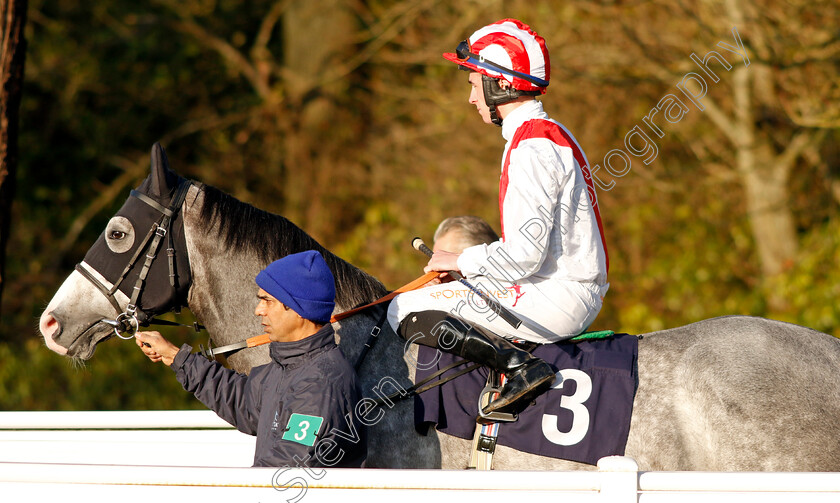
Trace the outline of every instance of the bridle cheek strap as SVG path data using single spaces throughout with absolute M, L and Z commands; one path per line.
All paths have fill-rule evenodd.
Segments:
M 161 213 L 163 218 L 158 222 L 154 223 L 117 280 L 109 290 L 88 270 L 80 264 L 76 264 L 76 270 L 92 283 L 97 289 L 105 295 L 118 314 L 116 321 L 118 322 L 114 329 L 117 336 L 124 338 L 122 332 L 129 332 L 132 336 L 140 324 L 147 324 L 150 317 L 140 310 L 139 314 L 142 320 L 138 320 L 138 302 L 145 285 L 146 278 L 157 255 L 158 249 L 163 238 L 169 235 L 169 248 L 167 249 L 170 284 L 173 290 L 173 295 L 177 297 L 177 293 L 174 240 L 170 228 L 173 217 L 184 202 L 192 182 L 184 181 L 180 185 L 168 208 L 163 206 L 146 195 L 135 190 L 131 190 L 131 196 L 135 197 Z M 116 299 L 115 294 L 122 282 L 133 268 L 144 251 L 146 259 L 133 288 L 129 302 L 123 311 Z
M 145 261 L 134 286 L 130 300 L 124 313 L 129 317 L 136 319 L 139 298 L 143 290 L 151 266 L 157 255 L 158 249 L 163 238 L 168 234 L 170 235 L 169 263 L 170 267 L 169 275 L 174 294 L 176 294 L 174 260 L 174 247 L 171 230 L 172 219 L 182 205 L 192 183 L 187 181 L 180 184 L 175 195 L 167 208 L 145 195 L 135 190 L 130 191 L 132 195 L 163 214 L 160 222 L 153 225 L 149 232 L 153 235 L 151 242 L 148 246 L 148 250 Z M 142 322 L 144 323 L 149 319 L 141 310 Z M 134 263 L 130 263 L 126 268 L 132 268 Z

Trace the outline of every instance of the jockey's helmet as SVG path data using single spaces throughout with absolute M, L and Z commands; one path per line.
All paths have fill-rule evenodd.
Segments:
M 501 121 L 496 112 L 496 106 L 516 99 L 524 95 L 537 95 L 544 94 L 549 83 L 550 64 L 548 50 L 544 40 L 526 24 L 514 19 L 503 19 L 478 30 L 459 44 L 454 53 L 444 53 L 443 57 L 459 65 L 462 69 L 481 73 L 485 100 L 490 109 L 494 124 L 501 125 Z M 504 79 L 511 85 L 505 90 L 498 83 L 498 79 Z

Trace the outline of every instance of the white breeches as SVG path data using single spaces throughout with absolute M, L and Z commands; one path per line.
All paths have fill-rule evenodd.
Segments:
M 484 277 L 475 277 L 469 282 L 492 297 L 522 320 L 522 325 L 516 330 L 490 309 L 483 300 L 459 282 L 454 281 L 400 294 L 391 301 L 388 313 L 388 320 L 395 332 L 402 319 L 412 312 L 435 310 L 447 312 L 487 329 L 498 335 L 512 339 L 521 339 L 542 344 L 555 342 L 566 337 L 580 334 L 595 320 L 602 306 L 603 297 L 610 285 L 600 286 L 593 283 L 583 283 L 571 281 L 538 281 L 521 280 L 503 290 Z

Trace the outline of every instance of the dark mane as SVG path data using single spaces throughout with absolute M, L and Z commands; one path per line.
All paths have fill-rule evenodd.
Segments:
M 205 185 L 201 188 L 205 196 L 201 212 L 201 220 L 211 228 L 217 222 L 219 235 L 228 249 L 246 251 L 256 254 L 265 264 L 287 255 L 311 249 L 319 251 L 324 257 L 335 277 L 337 302 L 344 306 L 351 307 L 372 301 L 386 294 L 387 290 L 378 280 L 330 252 L 302 230 L 286 218 L 257 208 L 249 204 L 242 202 L 212 186 Z

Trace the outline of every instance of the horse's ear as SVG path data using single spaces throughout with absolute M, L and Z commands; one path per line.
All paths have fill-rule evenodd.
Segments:
M 151 196 L 161 198 L 168 195 L 174 190 L 178 183 L 178 175 L 170 170 L 167 156 L 164 149 L 159 143 L 155 143 L 152 148 L 151 153 L 151 170 L 150 179 L 151 183 L 149 190 Z

